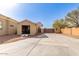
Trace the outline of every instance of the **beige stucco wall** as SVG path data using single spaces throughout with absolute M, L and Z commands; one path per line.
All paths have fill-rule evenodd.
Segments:
M 17 23 L 15 22 L 9 21 L 8 24 L 8 34 L 15 34 L 17 31 Z M 10 26 L 13 25 L 13 27 Z
M 36 24 L 37 30 L 38 33 L 38 28 L 42 29 L 41 30 L 41 33 L 44 33 L 44 30 L 41 26 L 37 25 Z
M 0 18 L 0 20 L 2 23 L 3 28 L 1 29 L 0 30 L 0 35 L 6 35 L 7 33 L 7 21 L 3 19 Z
M 20 35 L 22 34 L 22 25 L 30 25 L 30 35 L 34 35 L 37 34 L 37 29 L 36 25 L 27 21 L 23 22 L 22 22 L 18 24 L 17 29 L 17 34 Z
M 16 32 L 17 28 L 17 22 L 12 19 L 2 16 L 0 16 L 0 20 L 2 23 L 2 29 L 0 29 L 0 35 L 1 35 L 14 34 Z M 14 25 L 14 27 L 10 27 L 10 25 Z

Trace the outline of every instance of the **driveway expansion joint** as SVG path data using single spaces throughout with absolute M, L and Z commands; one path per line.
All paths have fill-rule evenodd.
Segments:
M 29 55 L 32 51 L 38 44 L 41 40 L 41 37 L 32 48 L 28 53 L 26 56 L 30 56 Z

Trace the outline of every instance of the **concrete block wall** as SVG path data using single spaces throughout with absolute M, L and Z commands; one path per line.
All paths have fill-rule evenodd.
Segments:
M 61 29 L 61 32 L 64 34 L 68 35 L 79 36 L 79 28 L 63 28 L 65 29 Z

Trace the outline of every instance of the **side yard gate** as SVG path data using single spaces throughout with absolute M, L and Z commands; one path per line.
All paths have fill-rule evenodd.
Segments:
M 54 33 L 54 29 L 50 29 L 46 28 L 44 29 L 44 33 Z

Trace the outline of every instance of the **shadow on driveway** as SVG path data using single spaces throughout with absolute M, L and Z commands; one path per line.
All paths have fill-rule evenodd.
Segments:
M 48 38 L 48 36 L 44 34 L 40 34 L 42 35 L 38 35 L 31 38 Z

